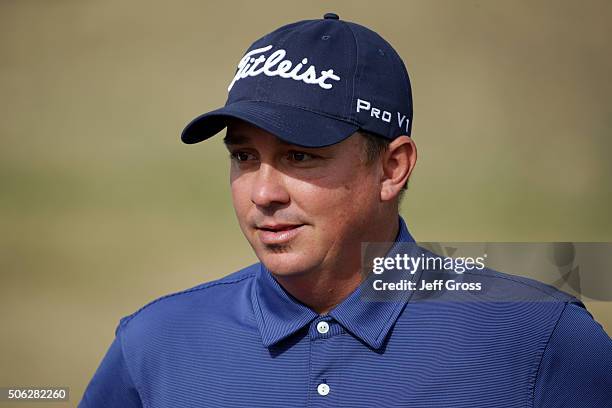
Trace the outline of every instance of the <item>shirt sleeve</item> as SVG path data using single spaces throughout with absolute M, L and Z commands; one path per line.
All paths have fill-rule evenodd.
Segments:
M 587 310 L 580 304 L 569 303 L 564 309 L 545 349 L 536 379 L 534 394 L 534 408 L 570 407 L 591 408 L 612 408 L 612 341 L 600 324 L 595 321 Z
M 98 368 L 86 389 L 78 408 L 99 408 L 108 407 L 139 408 L 143 407 L 140 397 L 128 371 L 121 344 L 121 330 L 119 326 L 116 332 L 116 336 Z

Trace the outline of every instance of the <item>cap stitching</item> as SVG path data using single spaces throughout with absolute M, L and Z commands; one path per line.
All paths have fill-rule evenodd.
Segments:
M 360 54 L 359 45 L 355 33 L 350 24 L 345 23 L 351 33 L 355 43 L 356 56 L 355 67 L 355 72 L 353 73 L 352 94 L 349 103 L 350 103 L 349 112 L 350 112 L 348 116 L 353 120 L 353 114 L 352 109 L 355 98 L 355 89 L 359 80 L 360 75 L 359 74 L 359 52 Z M 355 114 L 355 122 L 357 122 Z

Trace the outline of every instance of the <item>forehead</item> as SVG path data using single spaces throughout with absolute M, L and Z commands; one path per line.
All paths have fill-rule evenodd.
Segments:
M 226 136 L 224 138 L 224 143 L 227 145 L 250 143 L 254 138 L 265 138 L 276 143 L 289 146 L 290 144 L 284 141 L 273 134 L 246 122 L 236 119 L 232 119 L 228 121 Z

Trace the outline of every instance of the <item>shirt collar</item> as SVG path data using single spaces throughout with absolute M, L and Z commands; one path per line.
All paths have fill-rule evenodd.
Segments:
M 269 347 L 275 344 L 299 330 L 317 318 L 318 314 L 294 298 L 285 291 L 262 263 L 251 294 L 255 315 L 264 346 Z M 409 294 L 392 300 L 378 301 L 364 300 L 361 294 L 365 284 L 370 284 L 367 278 L 362 285 L 331 311 L 329 315 L 350 332 L 374 349 L 380 348 L 409 298 Z M 414 241 L 403 219 L 399 216 L 399 230 L 395 243 L 386 256 L 392 256 L 400 250 L 400 243 Z M 417 279 L 414 274 L 412 278 Z

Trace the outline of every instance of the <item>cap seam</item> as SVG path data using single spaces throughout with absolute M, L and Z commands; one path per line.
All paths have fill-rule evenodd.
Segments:
M 409 137 L 411 135 L 412 125 L 414 114 L 414 108 L 413 101 L 412 88 L 409 74 L 405 65 L 398 52 L 392 47 L 390 47 L 390 51 L 391 51 L 397 65 L 399 65 L 403 75 L 404 75 L 407 80 L 407 82 L 403 84 L 405 93 L 410 96 L 410 108 L 411 110 L 410 115 L 410 120 L 409 129 L 407 133 Z
M 304 31 L 306 26 L 310 23 L 316 20 L 305 20 L 303 24 L 295 29 L 290 31 L 287 35 L 281 38 L 274 46 L 277 50 L 283 48 L 284 48 L 284 44 L 288 42 L 290 38 L 298 37 Z M 272 82 L 268 81 L 265 90 L 267 96 L 271 95 L 271 90 L 273 86 Z M 259 81 L 264 81 L 265 79 L 262 75 Z
M 359 45 L 355 33 L 352 28 L 351 25 L 345 22 L 344 24 L 348 27 L 354 40 L 355 46 L 356 55 L 355 68 L 355 72 L 353 73 L 352 90 L 352 94 L 349 102 L 350 106 L 349 111 L 349 117 L 353 118 L 352 105 L 355 98 L 355 90 L 359 77 L 358 72 L 359 74 Z M 356 122 L 356 117 L 355 120 Z

